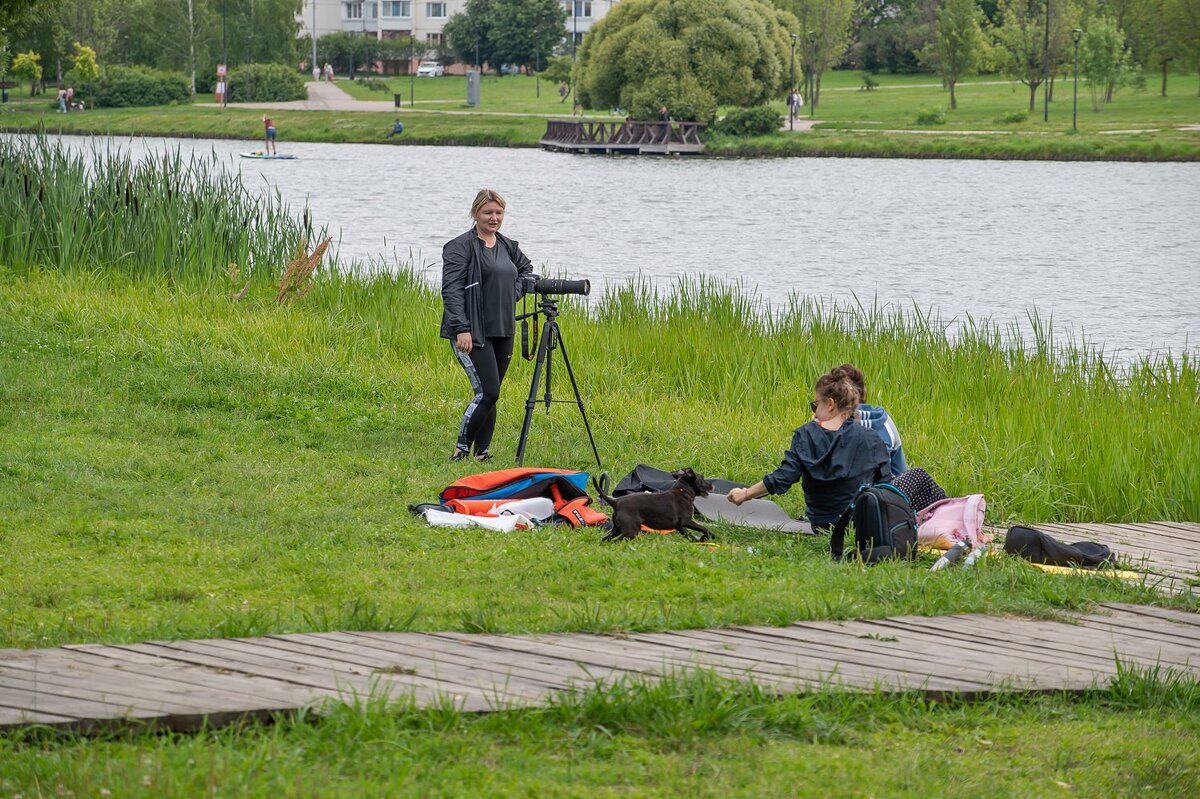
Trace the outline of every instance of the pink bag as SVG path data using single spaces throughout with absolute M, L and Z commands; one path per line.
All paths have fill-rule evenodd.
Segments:
M 981 494 L 974 494 L 965 497 L 947 498 L 934 503 L 921 510 L 917 515 L 918 529 L 918 545 L 943 549 L 948 549 L 956 543 L 962 541 L 974 548 L 991 541 L 992 536 L 984 531 L 985 497 Z

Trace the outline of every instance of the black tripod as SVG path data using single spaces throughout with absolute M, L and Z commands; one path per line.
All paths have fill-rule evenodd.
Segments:
M 552 351 L 558 350 L 561 354 L 574 393 L 574 401 L 580 412 L 598 467 L 602 468 L 601 461 L 578 387 L 558 324 L 556 320 L 558 315 L 557 297 L 542 295 L 538 310 L 518 316 L 518 321 L 541 315 L 545 317 L 536 352 L 536 361 L 526 404 L 526 410 L 516 457 L 517 464 L 522 466 L 535 406 L 540 401 L 545 403 L 548 412 L 552 402 L 568 403 L 572 400 L 554 400 L 552 396 Z M 545 373 L 545 388 L 543 397 L 539 400 L 537 395 L 542 376 L 543 368 Z M 523 353 L 528 359 L 530 354 Z

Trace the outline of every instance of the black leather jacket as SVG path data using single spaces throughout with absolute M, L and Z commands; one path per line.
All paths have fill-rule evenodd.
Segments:
M 452 340 L 461 332 L 471 332 L 474 347 L 482 348 L 487 344 L 483 333 L 482 276 L 483 244 L 473 227 L 466 232 L 447 242 L 442 249 L 443 270 L 441 291 L 444 309 L 439 336 Z M 507 248 L 511 259 L 517 270 L 517 298 L 525 295 L 523 278 L 533 273 L 533 264 L 520 249 L 517 242 L 497 232 L 497 240 Z

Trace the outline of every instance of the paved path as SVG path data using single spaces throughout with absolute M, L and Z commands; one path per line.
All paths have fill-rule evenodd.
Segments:
M 645 679 L 702 667 L 734 679 L 749 678 L 784 693 L 828 685 L 853 690 L 918 691 L 935 698 L 952 693 L 973 697 L 999 691 L 1079 691 L 1109 683 L 1117 673 L 1118 663 L 1151 669 L 1159 666 L 1200 677 L 1200 614 L 1152 607 L 1109 605 L 1067 623 L 974 615 L 796 623 L 785 627 L 739 626 L 731 628 L 614 635 L 568 634 L 514 636 L 443 633 L 338 632 L 112 645 L 74 645 L 38 650 L 0 650 L 0 729 L 41 724 L 87 731 L 129 721 L 182 730 L 289 712 L 324 702 L 378 696 L 425 705 L 449 699 L 468 712 L 543 704 L 552 694 L 627 677 Z M 1195 592 L 1200 578 L 1200 523 L 1040 524 L 1038 528 L 1066 541 L 1089 539 L 1108 544 L 1123 562 L 1145 571 L 1151 584 L 1175 593 Z
M 266 110 L 319 111 L 390 113 L 400 114 L 427 113 L 448 115 L 539 118 L 548 119 L 571 118 L 569 108 L 558 114 L 523 112 L 508 112 L 473 110 L 455 110 L 413 107 L 408 105 L 397 108 L 392 101 L 359 100 L 346 92 L 335 83 L 311 82 L 306 83 L 309 96 L 306 100 L 252 103 L 230 103 L 227 107 L 234 108 Z M 620 118 L 609 114 L 576 115 L 575 119 L 603 120 Z M 196 103 L 196 107 L 219 108 L 218 103 Z M 457 101 L 436 100 L 429 103 L 441 103 Z

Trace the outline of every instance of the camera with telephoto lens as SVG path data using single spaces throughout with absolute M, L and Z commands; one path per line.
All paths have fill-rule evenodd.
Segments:
M 572 280 L 543 278 L 533 273 L 522 278 L 524 292 L 529 293 L 535 293 L 543 295 L 574 295 L 587 296 L 590 292 L 590 280 Z

